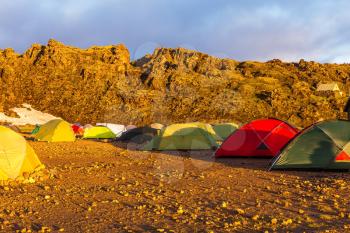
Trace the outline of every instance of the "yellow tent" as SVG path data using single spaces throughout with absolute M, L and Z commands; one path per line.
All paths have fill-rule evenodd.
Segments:
M 116 138 L 116 136 L 108 127 L 102 126 L 94 126 L 94 127 L 86 129 L 85 129 L 83 137 L 85 139 L 112 139 Z
M 23 173 L 30 173 L 34 172 L 34 170 L 44 166 L 40 161 L 32 148 L 21 135 L 17 133 L 6 127 L 0 126 L 0 180 L 14 179 L 18 177 L 23 175 Z
M 216 134 L 211 125 L 203 123 L 196 122 L 192 123 L 173 124 L 163 128 L 160 132 L 158 136 L 154 137 L 143 149 L 146 150 L 205 150 L 215 148 L 219 145 L 215 142 L 221 139 Z
M 56 142 L 74 142 L 76 138 L 75 137 L 74 131 L 72 130 L 71 125 L 67 122 L 61 119 L 54 119 L 56 120 L 52 120 L 45 124 L 41 126 L 39 130 L 35 136 L 35 139 L 39 141 Z

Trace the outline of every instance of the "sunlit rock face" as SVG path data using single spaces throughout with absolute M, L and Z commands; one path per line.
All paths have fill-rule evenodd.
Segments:
M 47 45 L 33 44 L 24 54 L 18 54 L 11 49 L 0 49 L 0 112 L 10 113 L 9 109 L 25 103 L 31 104 L 35 109 L 52 114 L 72 122 L 93 123 L 98 121 L 140 125 L 155 122 L 165 123 L 189 121 L 205 121 L 209 122 L 228 121 L 245 122 L 256 118 L 275 117 L 287 120 L 299 126 L 305 126 L 321 119 L 338 118 L 346 117 L 341 111 L 347 99 L 346 94 L 349 87 L 350 73 L 350 65 L 322 64 L 313 62 L 285 63 L 277 59 L 265 63 L 249 61 L 243 62 L 227 59 L 221 59 L 198 52 L 181 48 L 160 48 L 136 61 L 131 61 L 128 49 L 123 45 L 99 46 L 83 49 L 68 46 L 50 39 Z M 346 95 L 323 95 L 315 91 L 318 83 L 337 82 Z

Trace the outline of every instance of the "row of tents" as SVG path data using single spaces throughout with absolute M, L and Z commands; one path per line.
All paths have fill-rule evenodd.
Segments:
M 223 142 L 218 146 L 218 141 L 223 138 L 218 137 L 217 130 L 211 129 L 210 125 L 200 123 L 184 124 L 187 126 L 182 128 L 183 124 L 177 124 L 165 127 L 142 149 L 147 150 L 161 150 L 206 149 L 218 147 L 215 152 L 215 158 L 236 157 L 249 157 L 272 158 L 270 169 L 313 169 L 346 170 L 350 169 L 350 121 L 338 120 L 332 120 L 319 122 L 308 127 L 301 131 L 288 123 L 277 119 L 261 119 L 252 121 L 234 130 L 228 135 L 226 134 Z
M 84 139 L 115 139 L 125 142 L 130 142 L 148 145 L 151 151 L 155 147 L 172 150 L 178 148 L 175 146 L 170 146 L 172 143 L 170 138 L 165 137 L 160 141 L 158 137 L 162 131 L 163 136 L 174 134 L 177 141 L 175 144 L 186 150 L 194 146 L 198 149 L 211 149 L 219 145 L 210 139 L 214 134 L 216 139 L 221 140 L 232 132 L 238 128 L 235 124 L 220 125 L 216 125 L 216 134 L 210 126 L 202 123 L 178 124 L 168 127 L 164 127 L 163 125 L 156 123 L 146 127 L 126 126 L 104 123 L 97 124 L 96 126 L 87 125 L 83 127 L 78 124 L 71 124 L 61 119 L 56 119 L 50 121 L 43 125 L 34 128 L 27 126 L 19 128 L 14 126 L 0 126 L 0 180 L 16 179 L 18 177 L 22 176 L 26 173 L 29 174 L 41 168 L 45 167 L 40 161 L 34 150 L 20 133 L 29 134 L 37 141 L 50 142 L 74 142 L 79 135 Z M 181 136 L 173 133 L 181 128 Z
M 238 157 L 251 157 L 272 158 L 270 169 L 346 169 L 350 169 L 350 121 L 334 120 L 319 122 L 308 127 L 301 131 L 288 123 L 277 119 L 265 119 L 255 120 L 239 127 L 233 123 L 229 123 L 212 125 L 198 122 L 194 123 L 174 124 L 166 126 L 155 124 L 145 127 L 127 126 L 103 123 L 94 126 L 88 125 L 83 127 L 77 124 L 72 125 L 58 118 L 36 128 L 31 132 L 35 140 L 50 142 L 74 142 L 79 134 L 84 139 L 111 139 L 139 144 L 139 150 L 152 151 L 195 150 L 215 150 L 215 158 Z M 0 126 L 0 180 L 16 177 L 20 174 L 32 171 L 38 167 L 43 166 L 34 151 L 22 136 L 8 127 Z
M 76 138 L 89 139 L 116 139 L 119 141 L 128 142 L 143 143 L 151 141 L 145 148 L 162 150 L 201 149 L 210 149 L 215 148 L 227 137 L 239 127 L 233 123 L 216 124 L 212 125 L 198 122 L 194 123 L 174 124 L 167 126 L 157 123 L 151 124 L 150 126 L 138 127 L 131 125 L 127 126 L 109 123 L 97 123 L 96 126 L 88 125 L 83 126 L 76 124 L 71 125 L 67 122 L 61 119 L 55 119 L 41 126 L 37 125 L 31 133 L 32 137 L 37 141 L 56 142 L 74 142 Z
M 316 123 L 308 127 L 301 131 L 286 122 L 276 119 L 264 119 L 262 120 L 256 120 L 242 126 L 228 137 L 215 152 L 216 158 L 229 157 L 263 157 L 272 158 L 270 169 L 303 169 L 310 170 L 314 169 L 337 170 L 350 170 L 350 121 L 340 120 L 329 120 Z
M 42 126 L 34 134 L 34 138 L 39 141 L 57 142 L 62 141 L 76 141 L 75 133 L 81 132 L 84 139 L 116 139 L 120 141 L 141 144 L 138 148 L 144 150 L 164 151 L 169 150 L 201 150 L 216 149 L 215 158 L 232 157 L 258 157 L 273 158 L 272 168 L 276 169 L 299 168 L 346 169 L 350 167 L 350 128 L 350 122 L 339 120 L 324 121 L 312 125 L 301 131 L 286 122 L 276 119 L 262 119 L 252 121 L 240 127 L 232 123 L 211 125 L 203 123 L 194 123 L 174 124 L 167 126 L 156 124 L 146 127 L 127 126 L 103 123 L 93 126 L 89 125 L 84 127 L 70 124 L 62 120 L 53 120 Z

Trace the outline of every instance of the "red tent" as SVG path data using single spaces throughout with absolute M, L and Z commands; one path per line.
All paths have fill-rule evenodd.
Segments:
M 277 119 L 261 119 L 259 120 L 255 120 L 243 126 L 230 135 L 222 144 L 215 154 L 216 157 L 228 157 L 232 156 L 253 157 L 272 157 L 276 156 L 285 145 L 298 133 L 297 129 L 285 122 Z
M 71 126 L 73 130 L 76 135 L 83 135 L 84 133 L 84 129 L 81 125 L 77 124 L 74 124 Z

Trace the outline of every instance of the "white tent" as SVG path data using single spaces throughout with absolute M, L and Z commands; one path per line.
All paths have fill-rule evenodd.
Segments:
M 104 126 L 109 128 L 117 137 L 121 136 L 122 133 L 126 131 L 126 127 L 124 125 L 109 123 L 98 123 L 95 125 L 100 126 Z
M 133 125 L 130 125 L 126 126 L 126 131 L 137 128 L 137 126 Z

